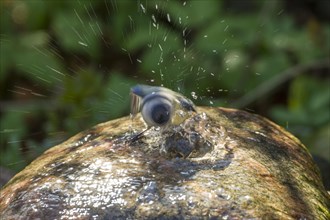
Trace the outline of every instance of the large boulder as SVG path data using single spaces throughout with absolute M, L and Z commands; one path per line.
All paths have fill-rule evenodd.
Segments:
M 153 128 L 147 131 L 139 138 L 135 138 L 136 134 L 144 130 L 145 126 L 140 116 L 133 120 L 127 117 L 100 124 L 71 138 L 67 141 L 48 150 L 13 178 L 1 190 L 0 212 L 2 219 L 176 219 L 255 219 L 329 219 L 330 198 L 322 184 L 319 172 L 306 148 L 293 136 L 282 128 L 263 117 L 234 109 L 199 107 L 195 113 L 181 124 L 165 130 L 161 130 Z

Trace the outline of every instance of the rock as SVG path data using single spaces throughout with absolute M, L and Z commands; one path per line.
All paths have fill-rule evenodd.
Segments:
M 330 219 L 330 197 L 323 187 L 319 172 L 306 148 L 293 136 L 282 128 L 262 117 L 242 111 L 232 109 L 205 107 L 198 107 L 198 111 L 180 125 L 163 131 L 152 128 L 138 139 L 134 140 L 135 135 L 144 130 L 145 126 L 140 116 L 133 120 L 127 117 L 100 124 L 91 129 L 77 135 L 65 142 L 48 150 L 8 182 L 1 191 L 0 211 L 2 219 L 150 219 L 158 218 L 167 219 L 247 219 Z

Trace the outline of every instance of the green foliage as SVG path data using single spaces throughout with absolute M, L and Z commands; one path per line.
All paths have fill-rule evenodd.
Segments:
M 329 132 L 324 132 L 329 129 L 330 123 L 330 80 L 328 79 L 324 81 L 317 80 L 311 77 L 302 75 L 294 79 L 290 86 L 287 106 L 274 106 L 272 109 L 271 114 L 276 121 L 283 126 L 285 126 L 309 146 L 314 146 L 311 150 L 330 161 L 329 143 L 330 137 Z M 322 151 L 316 151 L 317 148 L 322 149 Z
M 2 165 L 9 166 L 13 169 L 18 170 L 23 169 L 26 163 L 16 163 L 24 159 L 20 153 L 20 145 L 19 140 L 22 140 L 22 137 L 27 134 L 26 127 L 24 126 L 24 112 L 18 112 L 8 111 L 3 117 L 0 122 L 1 128 L 1 146 L 7 145 L 9 147 L 6 149 L 1 149 L 2 151 L 0 157 Z
M 329 59 L 329 25 L 312 16 L 303 24 L 297 26 L 295 15 L 285 10 L 284 1 L 253 1 L 244 4 L 250 5 L 249 10 L 240 11 L 239 1 L 133 1 L 121 0 L 105 1 L 73 0 L 71 1 L 1 1 L 1 48 L 0 92 L 1 102 L 1 166 L 6 166 L 18 171 L 41 152 L 75 134 L 98 123 L 129 114 L 129 88 L 138 83 L 157 85 L 162 85 L 183 93 L 199 105 L 208 105 L 247 108 L 271 118 L 288 129 L 296 135 L 314 151 L 318 149 L 329 149 L 329 133 L 325 132 L 329 126 L 329 74 L 322 74 L 322 71 L 329 71 L 329 66 L 315 66 L 295 74 L 285 76 L 288 68 Z M 273 83 L 278 82 L 273 88 L 261 94 L 255 94 L 260 85 Z M 282 74 L 286 80 L 278 81 L 273 79 Z M 244 95 L 250 95 L 249 102 L 243 102 Z M 193 91 L 198 98 L 192 96 Z

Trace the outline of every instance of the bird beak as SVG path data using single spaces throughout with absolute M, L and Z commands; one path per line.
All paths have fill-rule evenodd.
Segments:
M 134 93 L 132 92 L 130 93 L 131 97 L 131 106 L 130 111 L 133 117 L 140 111 L 141 98 L 137 95 Z

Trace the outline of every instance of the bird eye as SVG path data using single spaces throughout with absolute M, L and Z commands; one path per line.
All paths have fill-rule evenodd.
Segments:
M 149 94 L 151 95 L 146 96 L 144 100 L 143 100 L 141 113 L 144 120 L 149 126 L 162 126 L 168 123 L 170 120 L 172 116 L 173 112 L 173 105 L 170 100 L 163 96 L 154 94 Z

